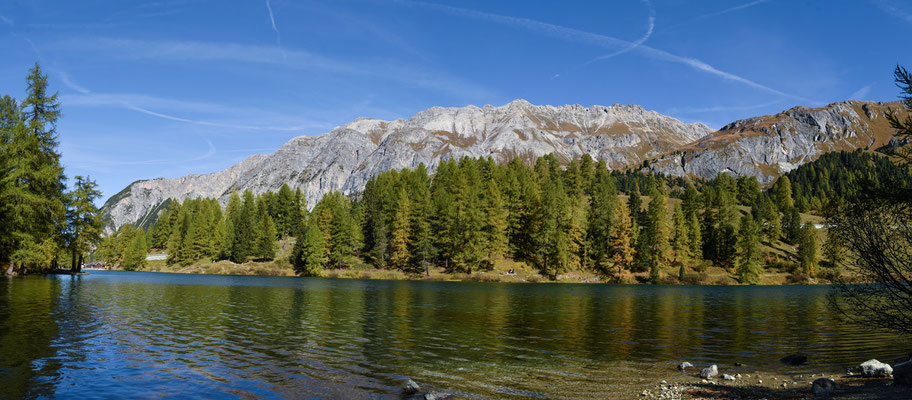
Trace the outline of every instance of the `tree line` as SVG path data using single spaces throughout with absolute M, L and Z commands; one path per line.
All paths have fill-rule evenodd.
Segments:
M 95 182 L 87 177 L 77 176 L 71 181 L 72 187 L 67 187 L 68 179 L 60 162 L 57 123 L 61 116 L 58 94 L 49 92 L 47 76 L 36 62 L 26 77 L 26 97 L 20 101 L 8 95 L 0 96 L 0 265 L 7 265 L 5 273 L 9 275 L 42 272 L 69 264 L 72 270 L 78 272 L 83 261 L 83 256 L 98 243 L 101 227 L 95 202 L 101 195 Z
M 526 262 L 549 278 L 573 270 L 589 270 L 614 279 L 630 273 L 647 273 L 652 282 L 668 274 L 682 278 L 688 268 L 699 270 L 708 263 L 728 268 L 744 283 L 758 283 L 768 256 L 761 251 L 761 244 L 783 241 L 799 247 L 799 262 L 805 274 L 814 276 L 817 263 L 817 235 L 813 225 L 803 225 L 786 177 L 773 192 L 763 190 L 755 177 L 732 177 L 723 173 L 710 182 L 692 182 L 655 174 L 609 171 L 604 161 L 596 161 L 587 155 L 569 162 L 564 169 L 555 155 L 546 155 L 530 166 L 516 158 L 502 165 L 489 158 L 443 160 L 431 178 L 424 167 L 384 172 L 369 181 L 359 201 L 364 241 L 363 256 L 375 266 L 419 273 L 434 265 L 453 272 L 489 271 L 497 260 L 506 257 Z M 629 186 L 625 197 L 618 188 L 619 181 Z M 669 193 L 677 194 L 681 201 L 668 202 Z
M 571 271 L 591 271 L 615 280 L 635 274 L 654 282 L 667 275 L 683 280 L 689 270 L 700 272 L 708 265 L 722 266 L 744 283 L 759 283 L 767 265 L 790 262 L 806 277 L 817 277 L 822 254 L 828 267 L 841 261 L 842 245 L 829 239 L 821 249 L 815 225 L 803 224 L 790 179 L 786 174 L 769 190 L 764 190 L 755 177 L 733 177 L 722 173 L 709 182 L 628 171 L 609 171 L 605 163 L 585 155 L 562 166 L 555 155 L 546 155 L 529 165 L 516 158 L 502 165 L 491 158 L 470 158 L 442 160 L 433 176 L 425 166 L 383 172 L 368 181 L 363 191 L 355 197 L 329 192 L 308 212 L 303 195 L 285 185 L 277 192 L 232 194 L 224 211 L 215 199 L 196 199 L 170 203 L 147 233 L 126 225 L 99 246 L 99 251 L 130 268 L 140 267 L 126 260 L 130 249 L 157 248 L 167 250 L 169 264 L 188 265 L 200 259 L 244 261 L 275 258 L 276 240 L 294 236 L 296 242 L 288 260 L 299 274 L 318 275 L 326 268 L 347 268 L 366 261 L 377 268 L 396 269 L 413 274 L 427 273 L 432 266 L 463 273 L 492 269 L 496 262 L 506 258 L 526 262 L 545 276 L 553 277 Z M 786 260 L 768 250 L 781 245 L 796 247 L 797 258 Z M 831 165 L 831 170 L 853 168 L 855 157 L 873 157 L 862 153 L 847 153 L 849 162 Z M 626 194 L 617 187 L 627 186 Z

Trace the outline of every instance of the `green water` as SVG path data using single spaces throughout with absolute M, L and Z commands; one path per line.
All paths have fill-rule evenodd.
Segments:
M 442 390 L 467 398 L 625 398 L 671 373 L 678 362 L 733 364 L 739 362 L 758 369 L 791 372 L 828 372 L 872 358 L 892 360 L 912 348 L 892 335 L 873 332 L 843 323 L 826 307 L 827 287 L 716 287 L 466 283 L 243 277 L 93 271 L 87 276 L 30 277 L 0 280 L 0 397 L 119 398 L 130 397 L 227 398 L 399 398 L 402 379 L 410 377 L 429 389 Z M 809 365 L 786 368 L 776 360 L 795 351 L 809 355 Z

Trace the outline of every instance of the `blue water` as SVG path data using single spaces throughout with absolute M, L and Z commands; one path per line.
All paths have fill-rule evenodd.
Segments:
M 826 307 L 827 286 L 720 287 L 473 283 L 222 276 L 96 271 L 89 275 L 33 277 L 0 280 L 0 398 L 400 398 L 402 380 L 410 376 L 428 389 L 442 390 L 464 398 L 569 398 L 622 397 L 673 372 L 677 362 L 732 364 L 743 363 L 752 369 L 791 372 L 833 372 L 873 357 L 888 361 L 907 353 L 912 346 L 894 336 L 846 324 Z M 795 351 L 809 355 L 809 365 L 786 368 L 776 360 Z

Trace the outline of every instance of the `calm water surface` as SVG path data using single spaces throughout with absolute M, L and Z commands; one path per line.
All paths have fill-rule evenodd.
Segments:
M 466 398 L 562 398 L 625 397 L 673 371 L 677 362 L 741 364 L 785 372 L 830 371 L 871 358 L 891 360 L 909 351 L 909 343 L 842 323 L 826 308 L 827 287 L 669 287 L 562 284 L 500 284 L 245 277 L 94 271 L 90 275 L 0 279 L 0 398 L 56 397 L 61 398 L 161 397 L 200 398 L 398 398 L 402 379 L 409 376 L 428 388 L 444 390 Z M 783 367 L 776 360 L 794 351 L 808 354 L 811 361 L 806 367 Z

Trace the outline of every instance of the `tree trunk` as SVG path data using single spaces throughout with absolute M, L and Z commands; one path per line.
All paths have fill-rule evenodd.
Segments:
M 75 248 L 72 252 L 71 257 L 71 272 L 78 272 L 77 263 L 77 256 Z
M 15 263 L 11 261 L 6 271 L 6 275 L 10 277 L 14 276 L 15 274 Z
M 77 263 L 76 266 L 76 271 L 77 273 L 81 273 L 81 269 L 83 264 L 83 256 L 81 253 L 78 257 Z

